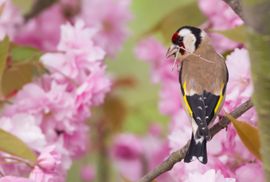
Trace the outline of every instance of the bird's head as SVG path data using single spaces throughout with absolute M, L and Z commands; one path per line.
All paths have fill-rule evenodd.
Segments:
M 200 46 L 202 42 L 206 35 L 206 33 L 202 30 L 198 28 L 190 26 L 184 26 L 180 28 L 173 34 L 173 35 L 171 39 L 172 43 L 172 44 L 168 50 L 166 56 L 169 57 L 173 56 L 177 57 L 180 52 L 180 56 L 184 56 L 184 57 L 195 52 Z

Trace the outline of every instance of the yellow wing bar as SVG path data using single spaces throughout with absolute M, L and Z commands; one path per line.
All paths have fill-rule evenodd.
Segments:
M 186 80 L 183 85 L 183 89 L 184 91 L 183 95 L 183 99 L 189 114 L 191 115 L 189 116 L 192 116 L 192 112 L 193 113 L 191 108 L 187 100 L 186 93 Z
M 224 84 L 222 84 L 221 88 L 220 95 L 217 105 L 215 106 L 214 113 L 216 113 L 220 106 L 222 102 L 224 96 L 222 92 L 223 92 Z

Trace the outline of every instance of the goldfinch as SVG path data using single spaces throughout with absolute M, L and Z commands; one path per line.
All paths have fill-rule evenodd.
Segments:
M 226 87 L 228 80 L 228 71 L 223 57 L 215 51 L 214 47 L 210 43 L 206 32 L 198 28 L 190 26 L 185 26 L 178 29 L 172 36 L 172 44 L 167 52 L 167 57 L 174 56 L 175 60 L 179 57 L 181 61 L 179 75 L 179 79 L 182 95 L 182 103 L 190 119 L 192 127 L 192 135 L 190 145 L 183 162 L 190 162 L 196 158 L 202 163 L 206 164 L 208 160 L 207 157 L 207 152 L 206 143 L 211 137 L 209 131 L 209 124 L 214 121 L 222 106 L 225 97 Z

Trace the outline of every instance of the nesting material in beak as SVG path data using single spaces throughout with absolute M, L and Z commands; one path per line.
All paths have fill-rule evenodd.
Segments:
M 173 70 L 176 64 L 177 59 L 179 54 L 180 48 L 180 47 L 175 45 L 171 45 L 166 54 L 167 59 L 168 58 L 172 56 L 174 56 L 175 60 L 174 58 L 174 61 L 172 69 Z

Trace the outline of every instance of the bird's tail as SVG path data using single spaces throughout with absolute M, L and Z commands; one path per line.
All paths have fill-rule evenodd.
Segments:
M 188 163 L 192 161 L 195 156 L 201 163 L 206 164 L 208 159 L 207 160 L 207 156 L 206 139 L 205 138 L 201 136 L 201 138 L 195 140 L 193 134 L 192 132 L 192 136 L 188 151 L 187 151 L 186 155 L 184 159 L 184 162 Z

